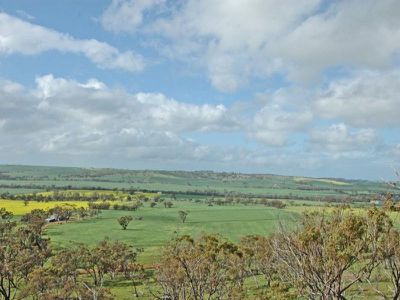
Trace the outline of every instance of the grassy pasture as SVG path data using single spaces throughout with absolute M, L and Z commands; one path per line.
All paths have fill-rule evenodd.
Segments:
M 325 202 L 303 200 L 285 201 L 287 206 L 284 210 L 258 205 L 245 205 L 237 204 L 225 206 L 207 206 L 207 202 L 211 197 L 209 191 L 218 191 L 223 199 L 227 192 L 236 192 L 252 196 L 256 195 L 268 197 L 279 196 L 300 196 L 315 198 L 332 195 L 337 196 L 384 193 L 389 191 L 388 186 L 381 182 L 324 178 L 313 178 L 260 174 L 216 173 L 207 171 L 195 172 L 171 171 L 133 171 L 129 170 L 19 166 L 0 166 L 0 193 L 22 194 L 41 193 L 48 197 L 54 192 L 45 192 L 56 187 L 70 189 L 62 192 L 77 193 L 88 196 L 94 193 L 116 195 L 117 201 L 108 202 L 112 204 L 130 204 L 126 201 L 127 193 L 114 189 L 144 189 L 164 192 L 160 197 L 175 204 L 172 208 L 167 208 L 161 203 L 150 209 L 148 201 L 137 211 L 104 210 L 99 217 L 85 220 L 73 220 L 67 223 L 46 225 L 46 234 L 51 240 L 52 246 L 55 250 L 78 242 L 92 245 L 105 238 L 122 241 L 143 250 L 139 257 L 141 262 L 148 267 L 158 260 L 163 246 L 173 237 L 185 234 L 195 236 L 205 233 L 217 233 L 237 243 L 242 236 L 252 234 L 269 235 L 275 231 L 279 222 L 285 223 L 289 226 L 294 226 L 300 214 L 305 211 L 324 210 L 329 213 L 333 208 Z M 0 206 L 10 210 L 18 217 L 34 209 L 47 209 L 64 204 L 87 207 L 87 201 L 65 201 L 31 202 L 26 206 L 22 201 L 0 200 Z M 122 280 L 108 283 L 118 299 L 132 299 L 131 284 Z M 130 214 L 135 218 L 143 216 L 143 220 L 133 220 L 124 232 L 117 222 L 117 218 Z M 182 223 L 178 215 L 179 210 L 189 211 L 187 222 Z M 366 212 L 361 206 L 368 206 L 367 202 L 356 204 L 354 209 L 360 213 Z M 393 212 L 392 217 L 396 226 L 400 227 L 400 214 Z M 190 195 L 182 193 L 172 194 L 179 191 L 183 192 L 190 191 L 197 192 Z M 155 193 L 143 194 L 148 198 L 153 198 Z M 106 188 L 110 190 L 95 190 L 94 187 Z M 134 199 L 141 195 L 136 194 L 130 197 Z M 201 202 L 187 201 L 191 198 Z
M 238 241 L 242 236 L 252 234 L 260 234 L 267 235 L 274 232 L 279 221 L 293 224 L 298 214 L 295 212 L 260 206 L 246 206 L 242 205 L 224 206 L 216 206 L 210 207 L 205 204 L 197 204 L 186 202 L 176 202 L 173 208 L 165 208 L 160 205 L 154 208 L 144 207 L 135 212 L 109 210 L 104 212 L 97 218 L 63 224 L 50 224 L 45 232 L 51 239 L 54 247 L 64 247 L 73 242 L 79 242 L 91 245 L 107 237 L 113 240 L 123 241 L 135 247 L 145 249 L 141 256 L 141 260 L 146 263 L 154 262 L 159 255 L 161 247 L 167 243 L 170 239 L 178 235 L 188 234 L 196 236 L 202 233 L 214 233 L 219 234 L 233 241 Z M 143 220 L 135 220 L 131 222 L 127 230 L 122 230 L 117 222 L 117 218 L 126 215 L 130 215 L 134 217 L 143 217 Z M 178 210 L 190 211 L 187 220 L 184 224 L 178 217 Z
M 362 180 L 353 180 L 326 178 L 315 178 L 262 174 L 222 173 L 207 171 L 189 172 L 181 171 L 101 169 L 56 167 L 0 165 L 0 184 L 5 191 L 16 192 L 15 185 L 24 188 L 40 188 L 44 189 L 57 187 L 90 188 L 123 189 L 146 189 L 156 191 L 181 192 L 194 191 L 217 191 L 221 193 L 230 192 L 238 192 L 246 194 L 263 195 L 284 195 L 313 196 L 342 195 L 357 193 L 366 194 L 386 192 L 390 189 L 384 182 L 377 182 Z

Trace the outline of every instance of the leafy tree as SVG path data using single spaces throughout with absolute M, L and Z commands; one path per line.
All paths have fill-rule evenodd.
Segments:
M 125 230 L 126 230 L 129 224 L 133 219 L 133 217 L 131 216 L 123 216 L 119 218 L 117 219 L 119 220 L 117 220 L 120 225 L 124 231 Z
M 0 245 L 0 295 L 6 300 L 15 299 L 17 290 L 26 284 L 30 273 L 35 269 L 42 266 L 50 254 L 47 241 L 37 232 L 26 226 L 18 227 L 15 222 L 6 222 L 8 226 L 1 226 Z
M 84 208 L 85 207 L 81 207 L 76 210 L 76 211 L 80 219 L 84 219 L 86 217 L 90 215 L 90 211 L 89 210 Z
M 282 281 L 292 283 L 307 299 L 344 299 L 347 292 L 352 286 L 367 278 L 379 263 L 377 250 L 381 236 L 392 225 L 387 215 L 377 209 L 368 211 L 368 216 L 357 214 L 341 209 L 328 214 L 318 212 L 306 213 L 301 220 L 301 225 L 297 230 L 290 232 L 283 230 L 276 234 L 273 240 L 274 253 L 277 259 L 278 273 Z
M 43 266 L 39 266 L 29 273 L 28 279 L 19 295 L 21 298 L 28 297 L 39 300 L 43 299 L 47 300 L 72 299 L 93 299 L 98 300 L 115 299 L 108 289 L 103 286 L 106 275 L 113 279 L 119 274 L 131 280 L 135 285 L 143 269 L 137 262 L 137 254 L 127 245 L 123 243 L 104 240 L 92 248 L 82 245 L 77 246 L 59 251 Z M 80 276 L 80 274 L 85 274 L 85 276 Z
M 270 287 L 276 273 L 276 262 L 272 242 L 272 238 L 265 237 L 261 236 L 251 235 L 242 238 L 239 245 L 240 249 L 243 254 L 245 262 L 245 267 L 247 274 L 253 278 L 259 288 L 260 286 L 258 281 L 259 277 L 258 275 L 263 275 L 266 281 L 267 286 Z
M 75 211 L 75 207 L 71 205 L 64 205 L 62 206 L 57 206 L 49 210 L 49 213 L 52 214 L 56 215 L 59 221 L 65 221 L 67 222 L 71 218 Z
M 185 223 L 188 213 L 187 211 L 182 211 L 182 210 L 178 212 L 179 216 L 180 220 L 181 218 L 182 223 Z
M 48 216 L 49 214 L 50 213 L 42 209 L 33 209 L 28 213 L 22 216 L 21 221 L 26 222 L 31 222 L 44 221 Z
M 206 235 L 197 240 L 184 236 L 175 240 L 166 248 L 156 272 L 156 279 L 163 294 L 157 298 L 166 297 L 170 299 L 192 299 L 196 300 L 211 299 L 241 299 L 243 277 L 241 271 L 242 254 L 236 246 L 216 236 Z
M 0 208 L 0 221 L 3 220 L 9 220 L 13 217 L 13 213 L 9 211 L 8 211 L 4 208 Z
M 400 299 L 400 232 L 391 226 L 388 231 L 384 235 L 380 242 L 378 249 L 379 260 L 381 261 L 381 266 L 377 270 L 378 279 L 377 282 L 372 282 L 369 278 L 367 279 L 376 293 L 384 299 L 391 299 L 396 300 Z
M 167 208 L 171 208 L 173 205 L 174 204 L 170 201 L 164 201 L 164 207 Z

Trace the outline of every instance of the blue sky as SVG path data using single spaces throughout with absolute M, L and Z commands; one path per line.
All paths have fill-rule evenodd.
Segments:
M 400 159 L 400 67 L 400 2 L 393 0 L 351 0 L 345 1 L 291 0 L 190 0 L 24 1 L 0 1 L 0 163 L 14 163 L 103 167 L 234 171 L 312 176 L 381 179 L 392 178 Z

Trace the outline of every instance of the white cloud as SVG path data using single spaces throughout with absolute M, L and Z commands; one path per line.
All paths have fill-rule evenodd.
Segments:
M 112 0 L 111 4 L 107 8 L 104 12 L 100 19 L 102 25 L 106 30 L 114 32 L 133 32 L 142 24 L 145 12 L 149 10 L 155 6 L 159 5 L 165 2 L 165 0 Z
M 258 94 L 255 101 L 263 106 L 255 111 L 251 125 L 248 130 L 250 137 L 270 146 L 286 146 L 290 138 L 293 133 L 306 132 L 308 127 L 312 124 L 314 118 L 308 103 L 309 93 L 301 89 L 295 88 L 286 88 L 276 90 L 275 92 L 263 93 Z
M 369 0 L 350 0 L 333 2 L 326 11 L 311 16 L 286 35 L 272 45 L 272 53 L 284 59 L 292 79 L 304 81 L 318 77 L 322 71 L 332 67 L 379 69 L 390 67 L 395 55 L 400 54 L 400 17 L 400 2 L 396 0 L 383 0 L 379 1 Z
M 311 132 L 311 136 L 310 138 L 312 146 L 318 151 L 325 151 L 330 153 L 336 157 L 351 155 L 359 156 L 375 147 L 379 141 L 377 133 L 371 129 L 350 130 L 344 123 L 338 123 L 340 124 L 335 124 L 323 129 L 316 129 Z
M 400 17 L 400 2 L 396 0 L 355 0 L 327 2 L 320 0 L 301 0 L 297 1 L 283 0 L 223 0 L 219 1 L 207 0 L 188 0 L 176 2 L 166 2 L 162 15 L 153 12 L 160 8 L 157 0 L 142 0 L 140 1 L 114 1 L 102 16 L 116 22 L 109 21 L 106 27 L 115 31 L 130 31 L 139 34 L 147 34 L 147 40 L 151 40 L 158 36 L 162 39 L 162 48 L 156 43 L 157 49 L 170 58 L 177 59 L 204 68 L 213 86 L 222 91 L 231 92 L 240 88 L 255 78 L 266 78 L 278 73 L 296 82 L 306 83 L 319 78 L 323 72 L 332 68 L 381 70 L 391 66 L 393 60 L 400 52 Z M 147 21 L 143 22 L 143 13 L 154 13 Z M 139 25 L 141 30 L 136 30 Z
M 351 125 L 359 127 L 370 127 L 379 128 L 391 126 L 397 128 L 400 124 L 400 71 L 392 71 L 390 72 L 362 72 L 349 79 L 337 80 L 333 81 L 325 91 L 323 91 L 316 101 L 314 107 L 315 112 L 323 118 L 340 119 Z
M 20 53 L 26 55 L 34 55 L 53 50 L 65 53 L 83 54 L 100 68 L 111 69 L 119 69 L 132 72 L 141 71 L 144 67 L 144 61 L 141 56 L 131 51 L 122 52 L 106 43 L 93 39 L 76 39 L 66 34 L 21 20 L 5 13 L 0 13 L 0 54 L 7 55 L 15 53 Z
M 318 7 L 319 0 L 284 1 L 266 1 L 262 0 L 236 1 L 188 0 L 178 7 L 171 9 L 171 17 L 159 19 L 150 26 L 153 33 L 158 33 L 171 40 L 169 53 L 176 58 L 185 60 L 189 56 L 205 64 L 212 84 L 221 91 L 233 91 L 241 87 L 250 77 L 269 75 L 277 69 L 280 64 L 279 58 L 268 56 L 269 43 L 289 30 L 306 15 Z
M 226 108 L 222 105 L 198 105 L 180 102 L 160 94 L 143 93 L 131 94 L 122 90 L 109 88 L 103 83 L 95 79 L 91 79 L 84 83 L 62 78 L 55 78 L 51 74 L 36 78 L 36 89 L 29 90 L 18 84 L 7 81 L 0 83 L 0 136 L 4 145 L 10 148 L 50 153 L 77 155 L 104 155 L 108 154 L 123 157 L 154 159 L 201 159 L 210 154 L 207 147 L 185 137 L 185 133 L 213 130 L 218 131 L 230 130 L 236 126 L 234 120 L 229 116 Z
M 319 128 L 319 120 L 315 120 L 313 113 L 303 100 L 308 94 L 296 89 L 283 89 L 273 93 L 260 94 L 249 108 L 232 108 L 221 105 L 193 104 L 177 101 L 159 93 L 130 93 L 117 88 L 113 88 L 94 78 L 82 82 L 46 75 L 36 78 L 36 86 L 32 89 L 10 81 L 0 81 L 0 124 L 1 156 L 5 159 L 27 157 L 38 162 L 52 159 L 54 163 L 70 161 L 89 161 L 96 165 L 101 164 L 106 165 L 112 161 L 114 166 L 138 166 L 131 163 L 140 161 L 144 167 L 162 168 L 166 166 L 207 169 L 257 171 L 293 174 L 294 170 L 300 174 L 340 174 L 339 161 L 346 165 L 349 159 L 357 159 L 357 163 L 371 163 L 383 155 L 389 159 L 398 157 L 398 149 L 388 150 L 390 145 L 386 145 L 379 136 L 379 132 L 368 128 L 354 129 L 340 122 L 331 126 Z M 225 140 L 227 134 L 234 133 L 233 139 L 249 137 L 260 142 L 247 145 L 240 145 Z M 296 132 L 305 135 L 310 132 L 310 148 L 302 141 L 293 142 L 293 136 Z M 328 166 L 339 173 L 325 173 Z M 316 169 L 319 173 L 307 173 Z M 351 171 L 349 176 L 356 176 Z
M 307 111 L 288 111 L 283 109 L 277 105 L 268 105 L 264 107 L 255 115 L 254 120 L 253 130 L 250 134 L 252 137 L 268 145 L 277 146 L 284 146 L 287 142 L 289 133 L 304 131 L 307 125 L 309 125 L 313 119 L 311 112 Z

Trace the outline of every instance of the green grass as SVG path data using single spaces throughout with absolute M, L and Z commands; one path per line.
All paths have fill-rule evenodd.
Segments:
M 261 174 L 219 173 L 208 171 L 189 172 L 181 171 L 165 171 L 106 169 L 99 169 L 56 167 L 24 166 L 0 165 L 0 185 L 5 190 L 9 189 L 11 192 L 15 192 L 15 185 L 24 188 L 40 188 L 44 189 L 56 187 L 65 187 L 70 186 L 74 188 L 89 189 L 95 187 L 110 189 L 146 189 L 156 191 L 177 192 L 200 191 L 204 192 L 216 191 L 220 193 L 235 192 L 257 195 L 298 196 L 309 197 L 334 195 L 341 196 L 348 194 L 375 194 L 391 190 L 386 183 L 361 180 L 351 180 L 328 178 L 314 178 Z
M 260 234 L 267 235 L 274 232 L 279 221 L 287 222 L 291 224 L 295 221 L 297 213 L 286 210 L 282 210 L 260 206 L 245 206 L 241 205 L 229 206 L 214 206 L 210 207 L 204 204 L 197 204 L 185 202 L 177 202 L 173 208 L 165 208 L 160 206 L 155 208 L 144 207 L 135 212 L 109 210 L 103 212 L 101 216 L 97 218 L 63 224 L 49 225 L 46 232 L 55 247 L 66 247 L 71 243 L 78 242 L 92 245 L 107 237 L 113 240 L 124 241 L 137 248 L 144 248 L 144 253 L 141 254 L 141 261 L 147 263 L 156 261 L 163 245 L 177 235 L 189 234 L 195 236 L 204 233 L 214 233 L 219 234 L 233 241 L 238 241 L 242 236 L 252 234 Z M 127 230 L 122 230 L 117 222 L 117 218 L 124 215 L 142 216 L 143 220 L 135 220 L 131 222 Z M 187 220 L 184 224 L 178 217 L 178 210 L 190 211 Z

